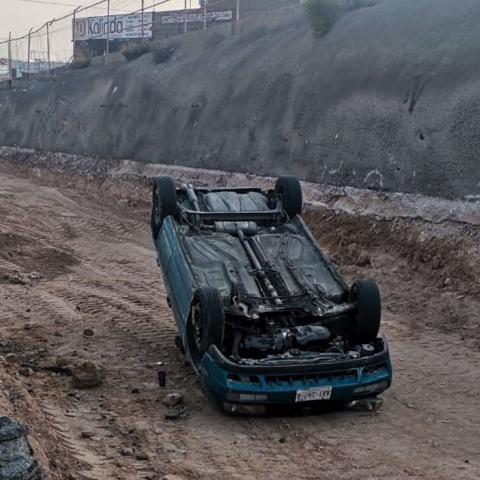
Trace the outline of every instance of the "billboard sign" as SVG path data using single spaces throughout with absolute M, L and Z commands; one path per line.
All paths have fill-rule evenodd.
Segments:
M 74 29 L 74 37 L 75 41 L 91 40 L 96 39 L 131 39 L 142 38 L 142 13 L 138 14 L 118 15 L 83 18 L 75 20 Z M 152 38 L 153 34 L 153 13 L 144 13 L 143 18 L 143 38 Z
M 225 10 L 221 11 L 207 11 L 207 21 L 212 22 L 219 21 L 217 22 L 232 21 L 233 19 L 233 10 Z M 177 24 L 185 22 L 185 12 L 171 12 L 161 15 L 161 24 Z M 187 23 L 193 23 L 204 22 L 204 11 L 199 11 L 195 12 L 187 12 Z

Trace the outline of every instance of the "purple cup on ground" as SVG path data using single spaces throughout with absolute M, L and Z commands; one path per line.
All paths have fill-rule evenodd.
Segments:
M 159 371 L 158 374 L 158 380 L 159 386 L 163 388 L 166 387 L 166 372 L 164 371 Z

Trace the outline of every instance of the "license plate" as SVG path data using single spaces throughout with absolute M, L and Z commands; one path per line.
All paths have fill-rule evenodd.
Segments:
M 295 402 L 304 402 L 320 400 L 328 400 L 331 398 L 332 390 L 332 386 L 324 386 L 326 387 L 321 387 L 304 390 L 297 390 Z

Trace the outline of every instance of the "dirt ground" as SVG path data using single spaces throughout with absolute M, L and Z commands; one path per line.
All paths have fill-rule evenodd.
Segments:
M 395 372 L 393 387 L 384 394 L 384 406 L 377 412 L 343 410 L 323 413 L 255 418 L 229 417 L 214 408 L 174 343 L 175 327 L 169 310 L 148 227 L 148 191 L 145 186 L 67 175 L 41 169 L 22 169 L 0 161 L 0 411 L 28 423 L 34 449 L 53 479 L 159 479 L 168 473 L 184 479 L 394 479 L 480 479 L 480 302 L 477 285 L 480 270 L 472 253 L 478 244 L 478 227 L 445 222 L 434 226 L 422 220 L 359 218 L 311 207 L 305 216 L 312 229 L 347 278 L 375 277 L 381 286 L 384 302 L 383 331 L 389 338 Z M 106 380 L 100 387 L 86 391 L 72 389 L 69 368 L 83 359 L 99 362 L 106 368 Z M 166 421 L 162 397 L 169 391 L 181 391 L 186 398 L 180 419 Z M 167 387 L 161 390 L 156 379 L 159 368 L 167 371 Z M 84 336 L 85 329 L 93 329 L 93 336 Z

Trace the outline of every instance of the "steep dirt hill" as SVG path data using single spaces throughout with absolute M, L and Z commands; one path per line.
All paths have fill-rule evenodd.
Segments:
M 0 93 L 0 143 L 85 154 L 130 158 L 138 160 L 269 174 L 293 173 L 305 179 L 336 184 L 455 197 L 480 194 L 479 136 L 480 102 L 478 74 L 480 3 L 476 0 L 384 0 L 375 6 L 359 9 L 345 15 L 323 39 L 313 35 L 301 5 L 243 22 L 233 36 L 227 26 L 164 43 L 175 48 L 175 55 L 166 63 L 154 65 L 151 53 L 129 63 L 117 63 L 69 73 L 54 81 L 33 83 Z

